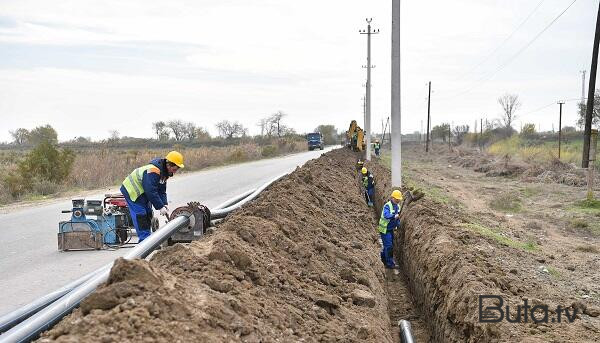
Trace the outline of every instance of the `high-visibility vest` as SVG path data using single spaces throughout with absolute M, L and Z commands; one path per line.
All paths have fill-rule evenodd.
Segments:
M 380 144 L 379 143 L 375 143 L 374 145 L 374 149 L 380 149 Z
M 132 201 L 136 201 L 137 198 L 144 193 L 142 182 L 144 172 L 154 168 L 159 170 L 154 164 L 149 164 L 138 168 L 132 171 L 125 179 L 122 184 L 128 192 L 129 196 Z
M 368 173 L 367 175 L 362 177 L 363 186 L 367 189 L 369 185 L 369 177 L 372 177 L 372 174 Z M 375 184 L 375 180 L 373 180 L 372 183 L 373 187 Z
M 393 210 L 393 205 L 391 201 L 388 201 L 384 206 L 382 210 L 381 216 L 379 221 L 378 230 L 380 233 L 385 234 L 387 233 L 387 227 L 390 221 L 390 219 L 386 219 L 384 216 L 384 211 L 385 207 L 388 207 L 390 213 L 393 213 L 394 209 Z

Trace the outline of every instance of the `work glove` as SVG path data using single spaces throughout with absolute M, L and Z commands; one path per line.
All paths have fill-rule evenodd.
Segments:
M 161 215 L 162 215 L 168 218 L 169 214 L 168 212 L 168 208 L 167 206 L 163 206 L 159 211 Z

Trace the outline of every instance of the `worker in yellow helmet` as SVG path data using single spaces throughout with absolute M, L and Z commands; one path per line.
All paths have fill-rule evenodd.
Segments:
M 376 156 L 380 156 L 380 150 L 381 146 L 379 140 L 377 139 L 373 145 Z
M 366 167 L 362 167 L 361 170 L 362 178 L 362 182 L 364 189 L 364 191 L 365 199 L 369 207 L 373 206 L 373 202 L 375 187 L 375 181 L 373 176 L 368 170 Z
M 166 183 L 169 177 L 173 176 L 179 169 L 184 167 L 183 159 L 183 155 L 176 151 L 172 151 L 167 154 L 165 158 L 158 158 L 153 160 L 147 165 L 137 168 L 126 177 L 122 184 L 120 191 L 124 196 L 130 212 L 132 221 L 136 230 L 139 242 L 141 242 L 151 234 L 151 222 L 153 215 L 152 207 L 160 211 L 160 214 L 169 217 L 168 203 L 166 191 Z
M 403 194 L 398 190 L 394 190 L 391 195 L 390 200 L 384 204 L 379 222 L 378 228 L 383 246 L 380 254 L 381 260 L 387 269 L 392 269 L 396 268 L 393 258 L 394 229 L 400 226 L 400 221 L 401 203 L 403 200 Z

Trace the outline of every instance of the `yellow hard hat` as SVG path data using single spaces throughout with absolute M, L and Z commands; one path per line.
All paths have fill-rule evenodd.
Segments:
M 176 151 L 170 151 L 166 156 L 166 160 L 176 165 L 180 168 L 184 168 L 184 161 L 183 156 L 180 152 Z
M 403 196 L 401 192 L 398 190 L 394 190 L 391 195 L 391 197 L 401 201 L 402 199 L 403 201 Z
M 367 174 L 368 171 L 366 167 L 364 167 L 361 169 L 361 173 L 363 174 Z

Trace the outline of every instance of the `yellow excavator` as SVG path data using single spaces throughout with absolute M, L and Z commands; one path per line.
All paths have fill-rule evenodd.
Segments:
M 346 143 L 347 147 L 351 148 L 355 151 L 363 151 L 366 147 L 364 139 L 364 133 L 363 129 L 358 126 L 356 120 L 352 120 L 349 129 L 346 133 Z

